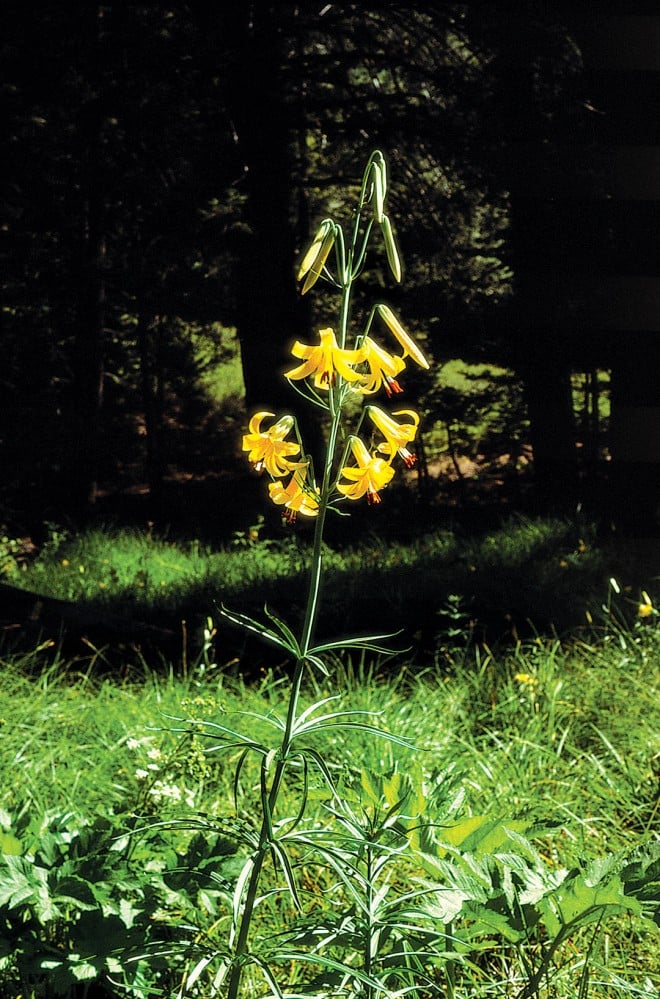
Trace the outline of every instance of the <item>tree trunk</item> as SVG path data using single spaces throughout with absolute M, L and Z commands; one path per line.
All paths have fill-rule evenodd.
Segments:
M 544 344 L 542 350 L 534 352 L 528 363 L 523 362 L 521 367 L 530 426 L 530 441 L 533 453 L 535 489 L 544 507 L 554 510 L 573 511 L 577 502 L 577 465 L 575 439 L 576 435 L 572 399 L 570 371 Z
M 101 97 L 96 92 L 83 115 L 80 137 L 81 159 L 81 183 L 83 194 L 83 216 L 81 220 L 80 275 L 76 330 L 74 404 L 76 438 L 71 449 L 75 459 L 72 475 L 74 499 L 82 510 L 94 503 L 96 498 L 101 447 L 101 418 L 103 403 L 105 311 L 106 290 L 104 273 L 106 254 L 102 158 L 103 111 Z M 84 32 L 88 42 L 90 80 L 95 80 L 97 74 L 100 42 L 99 9 L 93 4 L 85 14 Z
M 103 403 L 104 361 L 105 301 L 104 265 L 106 250 L 102 222 L 103 209 L 100 192 L 89 187 L 82 252 L 84 257 L 80 282 L 76 342 L 76 373 L 74 406 L 77 438 L 73 449 L 77 456 L 75 475 L 78 499 L 83 508 L 95 503 L 98 481 L 98 460 L 100 452 L 101 418 Z M 93 170 L 93 162 L 90 162 L 90 175 Z
M 575 504 L 577 488 L 577 457 L 570 377 L 571 365 L 567 346 L 573 337 L 574 321 L 570 304 L 562 300 L 561 281 L 555 272 L 554 245 L 544 226 L 537 221 L 557 191 L 546 191 L 544 185 L 547 172 L 553 169 L 553 142 L 538 142 L 539 128 L 544 136 L 548 126 L 539 122 L 537 89 L 544 85 L 536 79 L 535 54 L 549 44 L 542 25 L 527 11 L 518 9 L 513 27 L 504 24 L 500 38 L 499 63 L 496 75 L 501 88 L 498 101 L 509 133 L 502 144 L 501 183 L 511 194 L 511 240 L 515 278 L 515 297 L 511 309 L 510 362 L 522 378 L 530 425 L 535 491 L 538 504 L 543 509 L 568 509 Z M 539 146 L 539 164 L 535 171 L 521 166 L 527 150 Z
M 582 61 L 572 80 L 573 99 L 565 87 L 563 103 L 554 105 L 554 119 L 538 134 L 524 126 L 509 151 L 508 187 L 513 191 L 514 222 L 523 335 L 519 337 L 518 352 L 525 370 L 537 469 L 543 489 L 565 485 L 569 499 L 575 480 L 569 437 L 567 378 L 571 370 L 611 369 L 612 385 L 610 493 L 605 497 L 596 476 L 592 491 L 594 504 L 637 533 L 655 533 L 660 527 L 660 391 L 658 379 L 649 373 L 657 370 L 660 281 L 657 247 L 657 223 L 660 198 L 657 99 L 660 65 L 657 44 L 660 18 L 630 12 L 630 5 L 618 0 L 602 5 L 582 5 L 555 0 L 554 9 L 575 41 Z M 512 95 L 526 45 L 520 45 L 518 54 L 509 51 L 511 78 L 507 89 Z M 533 343 L 524 334 L 525 329 L 534 331 Z M 526 354 L 536 359 L 525 367 Z
M 285 409 L 298 417 L 308 451 L 317 453 L 320 442 L 316 422 L 310 418 L 310 407 L 303 403 L 280 374 L 294 364 L 289 351 L 293 340 L 309 338 L 310 314 L 307 300 L 301 298 L 295 283 L 296 237 L 300 216 L 301 175 L 299 132 L 302 124 L 295 118 L 295 103 L 287 93 L 282 71 L 287 61 L 282 30 L 282 18 L 277 8 L 234 5 L 225 16 L 227 28 L 235 40 L 232 50 L 236 53 L 228 99 L 247 196 L 246 214 L 247 228 L 238 241 L 237 320 L 247 405 L 249 411 Z
M 162 318 L 153 316 L 141 310 L 139 314 L 137 331 L 140 359 L 142 396 L 146 438 L 146 472 L 151 502 L 155 510 L 159 510 L 162 498 L 164 468 L 162 448 L 163 397 L 162 344 Z

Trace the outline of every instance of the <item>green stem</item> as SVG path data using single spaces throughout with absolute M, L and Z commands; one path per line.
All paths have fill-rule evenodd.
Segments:
M 373 884 L 372 855 L 372 846 L 369 842 L 366 849 L 366 858 L 367 862 L 366 869 L 367 899 L 368 924 L 366 928 L 364 946 L 363 967 L 367 976 L 371 977 L 372 963 L 372 943 L 373 921 Z M 370 984 L 366 990 L 369 997 L 372 995 L 372 988 Z
M 306 662 L 318 610 L 318 601 L 322 571 L 322 551 L 323 531 L 329 496 L 330 481 L 340 415 L 340 410 L 333 420 L 329 439 L 319 511 L 316 521 L 308 596 L 300 646 L 303 653 L 295 664 L 291 685 L 285 728 L 268 796 L 268 814 L 263 815 L 259 838 L 259 845 L 253 857 L 253 865 L 246 891 L 239 931 L 234 950 L 234 962 L 229 980 L 228 999 L 237 999 L 239 992 L 250 929 L 263 864 L 269 848 L 268 835 L 288 760 Z

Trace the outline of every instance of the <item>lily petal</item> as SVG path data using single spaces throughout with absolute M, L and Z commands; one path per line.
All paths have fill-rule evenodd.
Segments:
M 261 472 L 264 468 L 271 476 L 280 477 L 287 475 L 294 466 L 288 459 L 300 453 L 300 445 L 295 441 L 284 440 L 294 426 L 294 417 L 287 415 L 283 416 L 264 432 L 260 427 L 266 418 L 274 418 L 274 414 L 267 412 L 258 412 L 250 419 L 247 432 L 243 437 L 241 450 L 248 451 L 248 460 Z
M 296 341 L 291 349 L 293 356 L 303 360 L 303 364 L 285 373 L 285 377 L 293 380 L 313 377 L 315 388 L 328 389 L 330 384 L 334 384 L 338 376 L 349 382 L 358 382 L 362 378 L 353 368 L 365 358 L 363 349 L 353 350 L 339 348 L 332 327 L 319 331 L 320 345 L 312 346 Z
M 357 463 L 355 466 L 343 466 L 340 474 L 346 481 L 337 483 L 337 490 L 350 500 L 357 500 L 366 495 L 368 503 L 380 503 L 379 491 L 386 487 L 394 475 L 394 470 L 389 462 L 382 458 L 371 455 L 363 441 L 356 437 L 350 437 L 350 449 Z
M 314 486 L 308 480 L 310 464 L 308 460 L 294 464 L 291 478 L 285 487 L 280 481 L 269 484 L 269 493 L 272 501 L 278 505 L 283 505 L 287 511 L 285 515 L 290 522 L 294 521 L 298 513 L 302 515 L 312 517 L 317 516 L 320 498 Z
M 408 418 L 408 422 L 398 422 L 387 413 L 378 407 L 370 405 L 368 409 L 368 414 L 373 423 L 385 438 L 385 442 L 378 445 L 377 450 L 381 453 L 387 455 L 390 461 L 398 454 L 409 468 L 415 464 L 416 457 L 406 446 L 415 438 L 420 420 L 419 415 L 411 410 L 397 411 L 394 416 Z
M 362 376 L 361 385 L 355 389 L 362 394 L 373 394 L 383 387 L 388 396 L 403 391 L 395 377 L 405 368 L 405 363 L 402 358 L 389 354 L 368 336 L 363 339 L 362 347 L 364 358 L 369 367 L 369 373 Z

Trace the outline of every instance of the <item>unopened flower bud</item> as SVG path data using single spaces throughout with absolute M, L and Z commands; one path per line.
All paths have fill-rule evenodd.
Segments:
M 306 278 L 300 293 L 304 294 L 311 289 L 321 275 L 327 259 L 335 242 L 336 234 L 335 224 L 330 220 L 324 220 L 316 234 L 314 239 L 302 262 L 297 275 L 298 279 Z
M 388 262 L 393 275 L 396 281 L 400 283 L 402 276 L 401 265 L 398 252 L 395 241 L 391 223 L 388 216 L 384 214 L 380 223 L 383 235 Z
M 386 184 L 384 164 L 379 161 L 375 160 L 372 164 L 371 173 L 373 188 L 373 205 L 374 219 L 378 224 L 382 224 L 384 215 L 384 206 L 386 190 Z

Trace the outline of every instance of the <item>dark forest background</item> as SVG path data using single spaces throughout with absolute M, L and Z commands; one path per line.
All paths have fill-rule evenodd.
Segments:
M 424 413 L 419 485 L 438 501 L 466 503 L 475 473 L 489 469 L 488 503 L 604 513 L 643 534 L 656 531 L 660 458 L 657 309 L 659 185 L 657 175 L 657 69 L 646 39 L 656 21 L 648 4 L 474 1 L 402 5 L 4 2 L 0 10 L 4 141 L 2 189 L 2 363 L 0 367 L 0 523 L 25 532 L 48 520 L 119 516 L 134 507 L 140 517 L 165 524 L 179 512 L 243 529 L 255 489 L 240 455 L 240 434 L 247 411 L 296 405 L 284 380 L 276 378 L 292 341 L 332 322 L 337 302 L 321 285 L 302 299 L 295 284 L 296 266 L 320 217 L 346 218 L 370 151 L 381 148 L 390 166 L 390 204 L 405 265 L 404 283 L 393 289 L 380 259 L 372 258 L 362 294 L 386 297 L 435 362 L 430 372 L 408 380 L 407 389 Z M 455 483 L 453 494 L 437 485 L 438 467 Z

